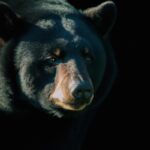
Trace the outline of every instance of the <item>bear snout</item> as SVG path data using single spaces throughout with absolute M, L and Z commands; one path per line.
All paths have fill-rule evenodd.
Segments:
M 59 69 L 58 74 L 56 80 L 56 86 L 54 91 L 51 95 L 50 97 L 50 101 L 56 106 L 58 106 L 64 109 L 77 111 L 78 110 L 82 110 L 88 106 L 92 101 L 94 96 L 94 90 L 93 85 L 90 79 L 87 79 L 90 77 L 88 77 L 85 79 L 82 77 L 86 75 L 78 74 L 77 71 L 70 73 L 70 71 L 67 66 L 68 65 L 62 65 Z

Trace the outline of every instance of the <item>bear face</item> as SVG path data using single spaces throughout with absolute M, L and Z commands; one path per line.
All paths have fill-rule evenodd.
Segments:
M 55 36 L 59 27 L 59 23 L 57 27 L 51 28 L 46 31 L 40 27 L 33 28 L 22 37 L 21 38 L 21 42 L 17 45 L 16 50 L 17 54 L 15 54 L 17 62 L 16 62 L 19 73 L 19 79 L 21 88 L 26 95 L 35 101 L 39 100 L 39 104 L 44 104 L 48 109 L 51 104 L 50 102 L 60 105 L 65 108 L 71 110 L 79 110 L 83 108 L 90 103 L 93 97 L 94 93 L 94 89 L 98 88 L 104 72 L 105 64 L 105 53 L 103 45 L 100 40 L 98 44 L 98 38 L 95 36 L 91 37 L 91 39 L 87 39 L 85 33 L 82 33 L 82 28 L 77 29 L 68 25 L 72 33 L 73 29 L 75 33 L 72 34 L 68 31 L 64 30 Z M 98 65 L 96 70 L 91 70 L 92 66 L 96 66 L 97 63 Z M 44 39 L 40 38 L 39 35 L 43 35 L 44 31 L 47 35 L 44 34 Z M 86 29 L 91 33 L 88 34 L 92 36 L 92 32 L 90 29 Z M 46 98 L 46 96 L 50 95 L 52 96 Z M 86 26 L 83 26 L 85 30 Z M 51 37 L 49 35 L 55 35 Z M 37 95 L 40 96 L 37 99 Z M 44 100 L 44 96 L 45 98 L 45 103 Z
M 92 103 L 94 103 L 94 95 L 101 83 L 103 79 L 107 61 L 107 56 L 105 48 L 104 40 L 102 39 L 106 34 L 109 28 L 105 25 L 99 32 L 104 29 L 102 34 L 101 32 L 101 37 L 96 33 L 97 23 L 91 23 L 99 16 L 109 16 L 104 13 L 111 6 L 111 13 L 115 5 L 111 2 L 107 2 L 95 8 L 88 9 L 81 13 L 64 1 L 61 3 L 55 3 L 52 1 L 42 1 L 42 6 L 38 3 L 28 8 L 28 11 L 22 13 L 26 19 L 24 21 L 20 15 L 15 14 L 5 3 L 1 3 L 0 8 L 5 8 L 2 12 L 0 16 L 4 18 L 5 21 L 12 29 L 8 37 L 3 36 L 3 34 L 0 35 L 4 42 L 0 45 L 3 45 L 1 51 L 7 50 L 7 42 L 10 41 L 10 45 L 14 45 L 12 50 L 13 52 L 12 61 L 13 59 L 14 72 L 15 72 L 13 84 L 15 84 L 15 90 L 11 90 L 19 97 L 20 101 L 24 101 L 27 102 L 35 107 L 45 111 L 48 113 L 55 113 L 58 117 L 63 115 L 62 111 L 72 111 L 74 112 L 81 111 L 88 107 Z M 113 21 L 112 16 L 110 17 L 109 27 L 111 28 Z M 53 5 L 58 6 L 54 9 Z M 32 13 L 36 15 L 31 17 Z M 48 3 L 49 7 L 46 7 Z M 7 13 L 7 19 L 5 17 Z M 11 20 L 7 20 L 8 17 Z M 5 26 L 1 26 L 5 29 Z M 34 9 L 31 8 L 34 6 Z

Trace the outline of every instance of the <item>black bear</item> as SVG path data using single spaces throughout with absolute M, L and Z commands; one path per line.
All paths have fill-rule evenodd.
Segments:
M 57 116 L 59 119 L 60 117 L 77 114 L 81 121 L 84 115 L 84 122 L 86 117 L 101 104 L 111 87 L 115 76 L 115 61 L 112 50 L 107 44 L 107 38 L 114 24 L 116 16 L 116 9 L 115 4 L 111 1 L 107 1 L 95 7 L 84 10 L 78 10 L 64 0 L 11 0 L 0 1 L 0 112 L 9 114 L 21 112 L 30 111 L 34 109 L 45 112 L 48 114 Z

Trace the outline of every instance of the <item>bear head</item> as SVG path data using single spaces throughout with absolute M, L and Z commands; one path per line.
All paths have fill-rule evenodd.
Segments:
M 5 92 L 3 93 L 9 94 L 9 102 L 10 108 L 14 107 L 13 110 L 16 108 L 12 105 L 22 102 L 26 102 L 39 109 L 51 114 L 54 114 L 60 118 L 66 112 L 81 112 L 89 107 L 95 102 L 94 95 L 98 90 L 104 79 L 107 63 L 109 60 L 105 44 L 105 41 L 114 23 L 116 15 L 116 8 L 114 3 L 110 1 L 104 2 L 98 6 L 81 11 L 77 10 L 69 4 L 64 1 L 60 2 L 48 1 L 42 1 L 40 4 L 38 0 L 31 5 L 27 6 L 26 11 L 22 11 L 14 7 L 13 9 L 4 2 L 0 2 L 0 33 L 1 69 L 1 78 L 7 81 L 7 86 L 10 87 L 11 92 L 2 90 L 0 93 Z M 5 96 L 0 96 L 1 99 L 5 99 Z M 4 107 L 6 103 L 2 101 Z

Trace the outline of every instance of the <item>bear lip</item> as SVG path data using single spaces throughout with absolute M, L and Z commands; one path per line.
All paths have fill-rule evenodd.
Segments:
M 51 101 L 51 102 L 54 106 L 59 107 L 65 110 L 76 111 L 81 111 L 87 107 L 87 105 L 90 105 L 85 103 L 83 104 L 75 103 L 71 103 L 61 102 L 60 100 L 54 99 L 52 100 Z

